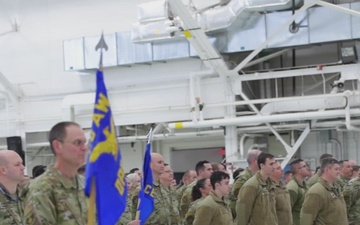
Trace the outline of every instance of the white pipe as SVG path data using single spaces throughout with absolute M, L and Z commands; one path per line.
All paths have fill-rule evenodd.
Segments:
M 256 134 L 243 134 L 240 139 L 239 144 L 240 155 L 240 159 L 243 159 L 244 157 L 244 149 L 245 139 L 248 137 L 260 137 L 264 135 Z
M 288 49 L 284 49 L 280 51 L 274 53 L 260 58 L 252 61 L 247 64 L 243 67 L 243 69 L 260 63 L 276 57 L 281 55 L 293 49 L 289 48 L 286 48 Z
M 322 119 L 331 119 L 339 117 L 345 117 L 346 110 L 331 110 L 327 111 L 307 112 L 296 113 L 282 114 L 264 116 L 247 116 L 234 118 L 224 119 L 220 119 L 201 121 L 196 122 L 198 123 L 189 122 L 185 122 L 169 123 L 169 128 L 174 128 L 178 129 L 187 128 L 203 128 L 217 126 L 228 126 L 232 125 L 243 126 L 250 125 L 256 123 L 286 122 L 293 121 L 305 120 Z M 350 109 L 349 112 L 354 115 L 360 115 L 360 109 Z

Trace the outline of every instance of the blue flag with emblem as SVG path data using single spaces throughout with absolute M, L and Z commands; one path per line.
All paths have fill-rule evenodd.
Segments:
M 152 129 L 151 129 L 148 136 L 148 141 L 146 147 L 143 166 L 143 178 L 141 184 L 141 189 L 139 193 L 139 199 L 137 211 L 137 215 L 136 217 L 140 220 L 141 220 L 140 224 L 143 225 L 152 213 L 154 209 L 153 184 L 153 179 L 152 170 L 150 166 L 151 160 L 151 143 Z
M 90 154 L 88 155 L 85 176 L 85 192 L 87 196 L 90 196 L 89 209 L 88 224 L 94 224 L 97 219 L 98 225 L 115 225 L 126 208 L 126 203 L 127 191 L 123 167 L 121 154 L 116 137 L 114 123 L 105 85 L 103 77 L 103 73 L 100 68 L 97 72 L 96 76 L 97 82 L 96 94 L 94 107 L 92 129 L 90 137 Z M 92 208 L 96 206 L 96 211 Z M 95 214 L 97 218 L 93 218 Z

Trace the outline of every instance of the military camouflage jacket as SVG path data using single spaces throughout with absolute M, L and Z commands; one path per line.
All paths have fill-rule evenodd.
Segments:
M 275 201 L 275 187 L 269 178 L 264 182 L 259 171 L 254 176 L 247 181 L 240 190 L 237 201 L 236 208 L 237 218 L 236 216 L 237 225 L 277 225 L 277 219 Z
M 22 223 L 22 218 L 23 210 L 19 201 L 18 196 L 11 196 L 4 186 L 0 184 L 0 224 L 3 225 L 21 225 Z
M 305 195 L 307 191 L 307 187 L 305 183 L 306 182 L 301 183 L 295 178 L 297 177 L 293 177 L 292 179 L 286 186 L 288 190 L 290 195 L 292 212 L 293 220 L 294 225 L 299 225 L 300 223 L 300 214 L 302 205 L 305 198 Z
M 346 204 L 347 209 L 348 217 L 350 224 L 360 224 L 360 179 L 358 176 L 356 179 L 349 182 L 344 188 L 343 193 Z
M 241 188 L 245 183 L 248 180 L 253 176 L 253 173 L 247 168 L 246 167 L 245 171 L 238 175 L 235 179 L 235 181 L 232 187 L 232 189 L 229 195 L 230 203 L 229 205 L 234 219 L 236 218 L 236 202 L 238 198 L 238 194 Z
M 193 223 L 196 211 L 197 208 L 200 203 L 204 198 L 199 198 L 201 199 L 198 199 L 191 203 L 188 211 L 186 214 L 184 222 L 184 225 L 193 225 Z
M 193 202 L 192 197 L 192 190 L 193 188 L 196 184 L 198 180 L 196 178 L 192 183 L 188 185 L 183 193 L 180 204 L 180 214 L 181 218 L 185 218 L 185 216 L 188 210 L 191 203 Z
M 308 189 L 316 183 L 317 183 L 317 182 L 321 175 L 320 168 L 317 173 L 316 173 L 308 179 L 307 183 L 307 187 Z
M 169 195 L 165 188 L 161 185 L 159 181 L 155 181 L 153 182 L 154 184 L 153 193 L 155 204 L 154 210 L 150 216 L 145 223 L 145 225 L 171 225 L 171 222 L 170 211 L 171 213 Z M 140 186 L 133 192 L 132 201 L 132 206 L 131 213 L 133 217 L 134 220 L 136 216 L 137 207 L 138 203 L 138 197 L 140 190 Z
M 25 203 L 24 217 L 26 225 L 87 225 L 87 217 L 88 207 L 87 200 L 84 193 L 84 178 L 78 175 L 72 180 L 65 177 L 58 171 L 52 167 L 48 167 L 45 173 L 30 183 L 28 192 L 26 196 Z
M 292 212 L 290 202 L 290 196 L 289 192 L 284 184 L 280 181 L 280 183 L 276 185 L 275 192 L 276 208 L 276 212 L 278 220 L 278 225 L 292 225 L 293 223 Z
M 219 198 L 215 193 L 214 191 L 211 191 L 209 195 L 202 201 L 200 203 L 197 207 L 194 220 L 193 225 L 233 225 L 233 221 L 230 209 L 224 200 Z
M 336 186 L 337 184 L 341 191 L 342 191 L 344 187 L 350 180 L 350 179 L 343 177 L 345 176 L 340 175 L 336 182 Z
M 308 190 L 304 200 L 300 215 L 300 224 L 303 225 L 340 225 L 344 225 L 348 224 L 347 214 L 346 209 L 346 205 L 342 194 L 337 186 L 331 185 L 323 179 L 319 178 L 318 182 L 314 185 Z

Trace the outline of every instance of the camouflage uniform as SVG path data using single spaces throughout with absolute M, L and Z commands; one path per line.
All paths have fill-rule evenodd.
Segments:
M 344 188 L 343 193 L 346 204 L 348 216 L 349 221 L 351 225 L 359 225 L 360 223 L 360 179 L 358 176 L 356 179 L 349 182 Z
M 321 178 L 319 178 L 318 182 L 309 189 L 305 197 L 301 211 L 300 216 L 300 225 L 318 225 L 322 224 L 331 225 L 347 225 L 348 223 L 346 208 L 346 206 L 343 195 L 337 187 L 330 184 Z
M 186 214 L 188 211 L 190 204 L 193 202 L 192 197 L 192 190 L 193 188 L 196 184 L 198 180 L 196 178 L 192 183 L 187 186 L 181 199 L 180 206 L 180 217 L 184 219 Z
M 295 178 L 297 177 L 293 177 L 289 183 L 286 186 L 289 192 L 290 196 L 292 212 L 293 222 L 294 225 L 299 225 L 300 223 L 300 214 L 302 205 L 305 198 L 305 195 L 307 191 L 307 187 L 304 181 L 301 185 L 300 182 Z
M 336 184 L 340 189 L 342 192 L 344 187 L 350 180 L 350 179 L 343 177 L 345 176 L 340 175 L 336 182 Z
M 22 225 L 22 218 L 23 210 L 20 202 L 17 196 L 13 196 L 9 194 L 9 193 L 4 186 L 0 184 L 0 220 L 0 224 L 3 225 Z
M 24 219 L 26 225 L 74 225 L 87 225 L 88 204 L 84 192 L 84 177 L 78 175 L 72 180 L 65 177 L 58 171 L 52 167 L 48 167 L 45 173 L 30 183 L 28 192 L 25 200 Z
M 126 225 L 130 222 L 132 221 L 132 215 L 130 209 L 131 211 L 131 206 L 132 206 L 131 202 L 131 198 L 129 197 L 133 194 L 129 192 L 128 191 L 127 199 L 127 203 L 126 208 L 124 212 L 121 216 L 119 220 L 116 224 L 117 225 Z
M 170 213 L 171 221 L 171 225 L 182 225 L 182 222 L 180 216 L 179 208 L 179 204 L 177 200 L 175 191 L 168 187 L 169 188 L 164 188 L 167 192 L 168 193 Z
M 321 175 L 320 169 L 316 172 L 318 173 L 316 173 L 308 179 L 307 183 L 307 187 L 308 189 L 316 183 L 317 183 L 317 182 Z
M 186 214 L 184 222 L 184 225 L 193 225 L 193 223 L 195 216 L 196 210 L 198 206 L 200 203 L 204 198 L 199 198 L 201 199 L 198 199 L 191 203 L 188 211 Z
M 259 171 L 254 176 L 247 181 L 240 190 L 239 193 L 236 208 L 237 218 L 236 216 L 237 225 L 276 225 L 278 224 L 277 220 L 275 200 L 275 187 L 269 178 L 265 181 L 263 181 Z
M 224 200 L 219 198 L 214 192 L 215 191 L 211 191 L 209 195 L 199 204 L 196 210 L 195 216 L 194 220 L 193 225 L 233 225 L 233 221 L 230 209 L 227 204 Z
M 182 196 L 183 196 L 184 192 L 186 189 L 187 185 L 183 184 L 182 186 L 175 191 L 176 197 L 179 204 L 180 205 Z M 179 211 L 180 209 L 180 208 L 179 206 Z
M 232 187 L 232 189 L 229 195 L 230 202 L 229 207 L 230 207 L 234 220 L 236 217 L 236 202 L 238 198 L 238 194 L 241 188 L 245 183 L 248 180 L 253 176 L 253 174 L 247 167 L 244 171 L 235 178 L 235 181 Z
M 278 220 L 278 225 L 292 225 L 293 223 L 291 208 L 290 201 L 290 196 L 289 192 L 284 184 L 280 181 L 280 183 L 276 185 L 275 192 L 276 208 L 276 212 Z
M 165 189 L 160 183 L 159 181 L 154 181 L 154 186 L 153 191 L 154 201 L 155 205 L 154 210 L 150 216 L 145 223 L 145 225 L 171 225 L 171 221 L 170 214 L 171 210 L 169 205 L 170 203 L 168 193 Z M 138 201 L 138 197 L 140 190 L 140 186 L 136 188 L 137 189 L 133 192 L 132 201 L 131 213 L 133 217 L 133 219 L 135 219 L 137 210 Z

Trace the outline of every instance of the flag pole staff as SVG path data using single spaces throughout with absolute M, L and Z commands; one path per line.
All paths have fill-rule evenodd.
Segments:
M 95 203 L 96 195 L 96 191 L 95 178 L 92 178 L 91 185 L 91 191 L 89 200 L 88 219 L 88 225 L 95 225 L 96 217 L 95 219 L 96 212 Z M 108 47 L 105 41 L 104 36 L 102 31 L 101 37 L 98 43 L 95 48 L 95 50 L 96 52 L 99 48 L 100 50 L 100 55 L 99 66 L 99 70 L 102 71 L 103 69 L 103 49 L 108 50 Z

